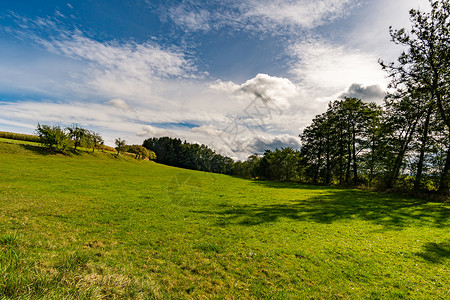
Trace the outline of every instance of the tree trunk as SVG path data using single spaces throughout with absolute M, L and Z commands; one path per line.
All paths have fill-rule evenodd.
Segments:
M 450 165 L 450 146 L 447 151 L 447 153 L 446 162 L 443 170 L 441 174 L 441 176 L 439 188 L 439 193 L 443 195 L 448 194 L 450 190 L 449 187 L 450 175 L 449 177 Z
M 352 133 L 352 147 L 353 165 L 353 176 L 354 176 L 353 180 L 355 185 L 356 185 L 358 180 L 357 172 L 357 168 L 356 151 L 356 137 L 355 128 L 355 124 L 353 123 L 352 127 L 353 132 Z
M 344 170 L 343 163 L 344 148 L 343 139 L 343 133 L 342 126 L 340 126 L 340 138 L 339 157 L 339 184 L 342 185 L 343 179 L 343 168 Z
M 400 171 L 403 161 L 403 159 L 408 149 L 410 143 L 413 137 L 418 120 L 417 119 L 414 123 L 408 130 L 403 143 L 400 148 L 399 152 L 395 160 L 393 169 L 392 170 L 391 174 L 388 178 L 388 180 L 386 183 L 386 188 L 390 188 L 394 187 L 400 173 Z
M 430 120 L 431 114 L 434 106 L 430 106 L 429 110 L 428 110 L 424 126 L 424 130 L 423 135 L 421 142 L 422 142 L 420 150 L 420 154 L 418 163 L 416 176 L 414 184 L 414 190 L 418 191 L 421 187 L 422 176 L 423 170 L 423 166 L 425 154 L 426 146 L 427 148 L 428 138 L 428 131 Z
M 375 159 L 375 134 L 373 134 L 372 137 L 372 142 L 371 155 L 371 159 L 369 172 L 368 185 L 371 186 L 372 184 L 373 179 L 374 175 Z
M 321 159 L 321 150 L 320 147 L 317 155 L 317 166 L 316 171 L 313 178 L 313 183 L 316 184 L 318 183 L 318 178 L 320 169 Z
M 325 181 L 326 185 L 329 185 L 330 183 L 330 150 L 329 143 L 327 140 L 326 162 L 326 174 Z
M 349 140 L 347 144 L 347 156 L 348 154 L 347 166 L 345 179 L 345 183 L 348 184 L 349 184 L 350 179 L 351 167 L 352 154 L 351 149 L 351 140 Z

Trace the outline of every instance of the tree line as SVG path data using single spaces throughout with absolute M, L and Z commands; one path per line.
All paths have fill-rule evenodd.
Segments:
M 172 166 L 202 171 L 226 174 L 232 174 L 232 168 L 234 163 L 233 159 L 219 154 L 205 145 L 192 144 L 185 141 L 183 142 L 178 138 L 163 137 L 157 138 L 156 137 L 147 139 L 143 142 L 143 146 L 148 149 L 153 151 L 156 155 L 156 162 Z
M 93 153 L 97 149 L 101 149 L 104 145 L 104 141 L 100 134 L 96 132 L 88 130 L 79 126 L 76 124 L 63 128 L 58 125 L 51 126 L 49 125 L 42 125 L 38 123 L 35 131 L 39 137 L 39 141 L 44 145 L 53 150 L 66 151 L 72 146 L 75 152 L 78 147 L 82 146 L 91 149 Z

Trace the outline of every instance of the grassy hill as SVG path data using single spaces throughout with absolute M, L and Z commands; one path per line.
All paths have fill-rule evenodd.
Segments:
M 47 153 L 44 149 L 34 145 L 6 143 L 4 139 L 0 144 L 0 295 L 15 298 L 223 298 L 305 298 L 442 299 L 450 297 L 450 243 L 449 228 L 450 205 L 357 190 L 349 190 L 247 180 L 220 175 L 180 169 L 125 157 L 115 158 L 113 154 L 81 152 L 77 155 L 67 156 Z

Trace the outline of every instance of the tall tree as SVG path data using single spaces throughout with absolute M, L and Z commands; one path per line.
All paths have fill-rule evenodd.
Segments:
M 411 31 L 407 32 L 404 28 L 396 30 L 390 29 L 390 34 L 393 42 L 407 48 L 399 57 L 397 63 L 387 63 L 380 61 L 381 65 L 389 74 L 392 80 L 391 86 L 396 88 L 396 94 L 409 94 L 410 96 L 425 95 L 430 96 L 415 100 L 420 101 L 423 109 L 419 115 L 421 119 L 425 118 L 424 126 L 426 123 L 427 113 L 435 107 L 446 128 L 446 134 L 450 137 L 450 43 L 450 0 L 444 0 L 436 1 L 430 0 L 431 12 L 426 12 L 413 9 L 409 12 L 412 25 Z M 446 162 L 441 172 L 439 191 L 443 193 L 449 193 L 450 148 L 447 144 L 447 151 Z M 424 132 L 422 142 L 426 143 L 429 137 Z

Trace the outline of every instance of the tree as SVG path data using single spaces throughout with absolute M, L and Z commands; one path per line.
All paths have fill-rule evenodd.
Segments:
M 122 152 L 125 152 L 127 150 L 128 146 L 126 145 L 126 141 L 119 138 L 117 139 L 115 139 L 115 143 L 116 147 L 115 148 L 117 152 L 117 156 L 118 155 Z
M 49 148 L 65 150 L 69 147 L 69 139 L 62 128 L 59 126 L 40 125 L 39 122 L 36 128 L 36 132 L 39 136 L 41 143 L 45 145 Z
M 87 130 L 86 129 L 85 142 L 86 147 L 91 148 L 93 153 L 95 150 L 95 148 L 97 148 L 104 144 L 104 141 L 100 134 L 96 132 Z
M 410 129 L 415 130 L 418 123 L 423 123 L 421 142 L 424 150 L 429 140 L 428 135 L 429 119 L 435 109 L 439 119 L 444 123 L 447 137 L 450 137 L 450 19 L 450 2 L 446 0 L 436 1 L 429 0 L 431 7 L 430 13 L 412 9 L 409 14 L 413 29 L 408 33 L 404 28 L 396 30 L 390 29 L 390 34 L 393 42 L 404 46 L 408 49 L 400 55 L 397 62 L 387 63 L 380 61 L 381 66 L 388 72 L 392 80 L 390 87 L 395 88 L 394 95 L 400 102 L 407 98 L 414 100 L 415 106 L 421 109 L 413 123 L 409 125 Z M 441 173 L 439 192 L 444 193 L 449 193 L 450 148 L 447 144 L 446 161 Z M 423 157 L 419 161 L 417 174 L 420 180 L 422 172 Z M 422 149 L 419 156 L 423 156 Z
M 143 159 L 148 158 L 152 160 L 156 158 L 156 156 L 153 151 L 150 151 L 144 147 L 140 145 L 130 145 L 132 146 L 128 146 L 128 152 L 135 154 L 135 159 Z
M 88 131 L 85 129 L 80 127 L 76 124 L 73 125 L 69 127 L 65 127 L 68 132 L 68 137 L 73 141 L 74 149 L 74 150 L 78 149 L 76 148 L 86 142 L 86 139 Z
M 362 100 L 354 98 L 346 98 L 343 100 L 338 100 L 330 103 L 327 111 L 324 113 L 315 117 L 312 124 L 306 128 L 300 136 L 302 143 L 301 153 L 304 158 L 307 165 L 306 169 L 306 173 L 311 179 L 313 183 L 323 183 L 327 185 L 337 181 L 340 184 L 351 184 L 356 185 L 362 180 L 361 173 L 367 174 L 368 170 L 363 170 L 360 164 L 363 163 L 367 156 L 371 156 L 373 161 L 375 153 L 372 148 L 376 143 L 378 136 L 373 133 L 377 132 L 376 128 L 381 110 L 377 105 L 364 103 Z M 371 161 L 374 167 L 375 162 Z

